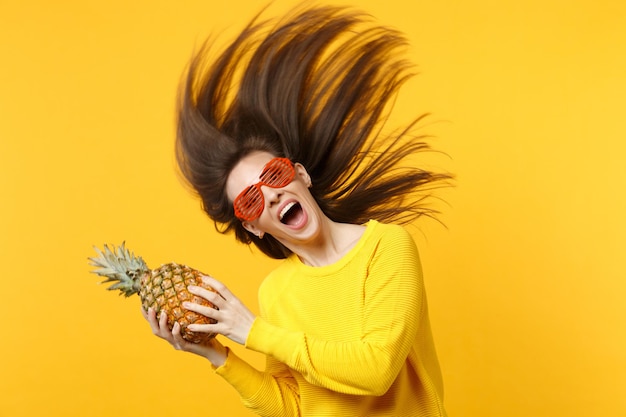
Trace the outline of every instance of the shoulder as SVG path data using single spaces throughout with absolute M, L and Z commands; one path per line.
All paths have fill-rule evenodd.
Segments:
M 368 223 L 368 228 L 372 226 L 372 239 L 376 241 L 380 245 L 389 246 L 406 246 L 415 247 L 415 241 L 405 227 L 395 224 L 385 223 L 381 223 L 373 220 Z
M 422 268 L 418 250 L 414 239 L 405 227 L 394 224 L 378 223 L 374 234 L 376 241 L 368 267 L 367 287 L 369 291 L 384 294 L 400 290 L 409 292 L 414 295 L 419 293 L 422 283 Z
M 415 266 L 419 268 L 420 260 L 418 249 L 414 239 L 405 227 L 400 225 L 375 222 L 373 231 L 372 231 L 370 244 L 372 245 L 371 260 L 372 264 L 381 265 L 391 263 L 395 265 L 408 264 Z
M 278 266 L 268 273 L 261 283 L 258 290 L 259 298 L 266 298 L 264 294 L 277 294 L 285 290 L 286 288 L 292 280 L 293 275 L 297 273 L 296 263 L 293 257 L 297 256 L 293 254 L 281 261 Z

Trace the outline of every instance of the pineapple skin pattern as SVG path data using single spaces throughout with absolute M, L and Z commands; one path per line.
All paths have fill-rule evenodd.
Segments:
M 216 336 L 212 333 L 192 332 L 186 328 L 191 324 L 212 324 L 216 321 L 182 307 L 183 302 L 189 302 L 199 304 L 213 308 L 217 308 L 213 304 L 202 298 L 188 292 L 187 287 L 191 285 L 199 286 L 211 291 L 216 292 L 213 288 L 203 282 L 202 277 L 207 275 L 188 266 L 175 263 L 167 263 L 153 270 L 149 269 L 141 257 L 136 256 L 126 248 L 124 243 L 112 249 L 105 245 L 103 251 L 95 247 L 98 257 L 89 258 L 90 264 L 99 268 L 90 272 L 107 278 L 101 283 L 114 282 L 107 290 L 118 290 L 127 297 L 137 293 L 141 300 L 142 308 L 147 312 L 149 308 L 155 309 L 158 318 L 162 311 L 166 313 L 168 327 L 171 331 L 175 322 L 181 326 L 181 336 L 186 340 L 193 343 L 204 343 Z

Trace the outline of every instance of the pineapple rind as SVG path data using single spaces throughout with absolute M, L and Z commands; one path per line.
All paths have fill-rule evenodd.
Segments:
M 194 303 L 216 308 L 213 304 L 202 298 L 188 292 L 187 288 L 190 284 L 200 286 L 211 291 L 216 291 L 202 281 L 203 273 L 188 266 L 174 263 L 169 263 L 160 266 L 144 276 L 139 294 L 145 312 L 152 307 L 158 316 L 162 310 L 167 314 L 168 329 L 172 330 L 174 323 L 178 322 L 181 328 L 181 334 L 184 339 L 193 343 L 203 343 L 213 338 L 216 334 L 193 332 L 187 329 L 188 324 L 212 324 L 216 321 L 182 307 L 183 301 L 190 301 Z

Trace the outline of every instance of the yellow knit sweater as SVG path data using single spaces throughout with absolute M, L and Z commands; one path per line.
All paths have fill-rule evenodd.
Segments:
M 301 416 L 364 417 L 391 416 L 395 417 L 444 416 L 442 379 L 432 338 L 418 252 L 412 238 L 402 227 L 369 221 L 365 232 L 355 247 L 338 262 L 324 267 L 307 267 L 295 256 L 290 257 L 266 278 L 259 291 L 261 314 L 255 321 L 246 342 L 246 347 L 267 355 L 266 371 L 258 371 L 230 352 L 226 363 L 215 370 L 238 390 L 245 405 L 261 416 Z

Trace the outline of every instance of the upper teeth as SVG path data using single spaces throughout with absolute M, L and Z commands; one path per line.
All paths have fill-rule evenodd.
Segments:
M 290 202 L 282 209 L 279 215 L 279 219 L 282 220 L 286 214 L 296 203 L 294 202 Z

